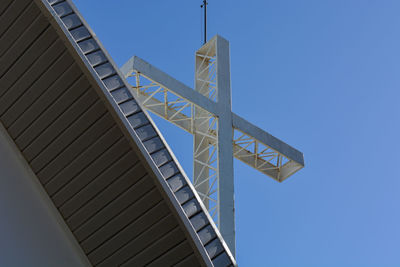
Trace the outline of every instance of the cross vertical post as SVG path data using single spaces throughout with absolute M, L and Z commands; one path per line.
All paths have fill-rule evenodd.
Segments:
M 214 121 L 213 117 L 206 126 L 203 120 L 197 118 L 207 117 L 210 113 L 200 108 L 195 107 L 194 159 L 194 186 L 203 200 L 205 205 L 215 219 L 218 226 L 233 254 L 235 253 L 235 229 L 234 206 L 233 153 L 233 149 L 232 144 L 233 140 L 230 79 L 230 67 L 229 42 L 220 36 L 216 36 L 211 40 L 200 48 L 196 53 L 195 86 L 195 90 L 213 101 L 217 102 L 219 109 L 216 129 L 212 129 Z M 214 132 L 216 137 L 216 142 L 210 141 L 205 145 L 203 131 Z M 196 151 L 202 151 L 203 155 L 198 155 Z M 216 173 L 212 167 L 212 164 L 216 165 Z M 214 200 L 214 204 L 209 202 Z
M 216 41 L 217 71 L 217 83 L 218 97 L 217 101 L 220 108 L 218 130 L 218 158 L 219 182 L 219 206 L 220 218 L 219 216 L 220 231 L 231 250 L 234 256 L 235 254 L 235 227 L 234 204 L 234 184 L 233 161 L 233 148 L 232 144 L 233 140 L 232 119 L 231 98 L 230 71 L 230 63 L 229 42 L 218 35 Z

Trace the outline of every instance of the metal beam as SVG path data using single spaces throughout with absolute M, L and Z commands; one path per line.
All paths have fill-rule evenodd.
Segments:
M 200 94 L 191 88 L 169 75 L 147 62 L 137 56 L 133 56 L 130 60 L 121 67 L 121 70 L 126 79 L 134 71 L 138 71 L 142 75 L 157 83 L 163 87 L 174 92 L 176 94 L 187 100 L 189 100 L 196 105 L 214 114 L 218 115 L 218 109 L 216 103 L 204 96 Z
M 264 145 L 269 147 L 286 158 L 291 163 L 286 165 L 279 177 L 277 172 L 261 169 L 256 166 L 266 165 L 262 158 L 259 158 L 260 164 L 256 164 L 249 160 L 244 159 L 237 152 L 241 150 L 239 145 L 234 143 L 234 154 L 236 158 L 244 162 L 250 166 L 278 181 L 283 181 L 298 170 L 304 167 L 304 158 L 301 152 L 263 130 L 232 112 L 232 125 L 234 129 L 244 133 L 253 139 L 258 141 Z M 189 87 L 178 81 L 169 75 L 161 71 L 149 63 L 134 55 L 121 69 L 126 78 L 136 71 L 149 80 L 156 83 L 172 93 L 199 107 L 200 107 L 219 117 L 222 109 L 213 101 Z M 149 110 L 159 116 L 165 118 L 160 109 L 150 105 L 143 105 Z M 193 133 L 190 126 L 172 121 L 171 122 L 188 132 Z M 178 116 L 181 118 L 191 118 L 182 113 Z M 141 94 L 148 96 L 145 92 L 141 91 Z M 252 153 L 249 149 L 246 154 Z M 216 133 L 209 133 L 212 135 L 216 135 Z
M 235 256 L 235 226 L 234 203 L 234 183 L 233 160 L 233 139 L 232 120 L 230 72 L 230 53 L 229 42 L 225 39 L 217 35 L 211 40 L 214 40 L 216 49 L 216 74 L 217 102 L 220 109 L 218 116 L 218 127 L 217 131 L 218 143 L 218 161 L 219 183 L 218 187 L 219 211 L 219 224 L 221 233 L 232 252 Z
M 244 119 L 238 115 L 233 113 L 232 115 L 233 123 L 233 127 L 239 130 L 260 141 L 273 149 L 281 154 L 303 166 L 304 166 L 304 160 L 303 153 L 292 147 L 286 143 L 282 141 Z
M 209 212 L 214 219 L 233 254 L 235 253 L 234 187 L 233 175 L 233 157 L 280 182 L 286 179 L 304 166 L 303 154 L 287 144 L 235 114 L 231 110 L 230 64 L 229 47 L 228 41 L 217 35 L 199 49 L 196 53 L 195 90 L 187 86 L 138 57 L 134 56 L 120 69 L 127 79 L 133 78 L 131 91 L 146 109 L 194 135 L 194 149 L 193 184 Z

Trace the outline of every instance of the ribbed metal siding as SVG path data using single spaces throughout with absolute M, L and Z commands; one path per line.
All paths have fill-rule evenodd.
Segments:
M 93 265 L 106 266 L 124 265 L 129 266 L 166 266 L 176 264 L 180 266 L 195 266 L 199 264 L 188 241 L 158 190 L 112 117 L 52 27 L 33 2 L 26 0 L 7 1 L 0 9 L 0 48 L 0 119 L 31 166 Z M 61 1 L 49 1 L 71 34 L 141 140 L 164 176 L 193 226 L 215 266 L 227 266 L 232 264 L 208 219 L 153 127 L 133 98 L 103 52 L 67 2 Z

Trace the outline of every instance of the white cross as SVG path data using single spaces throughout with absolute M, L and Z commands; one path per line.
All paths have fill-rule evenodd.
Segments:
M 230 66 L 229 42 L 223 38 L 217 35 L 204 45 L 196 52 L 195 77 L 195 90 L 185 85 L 136 56 L 132 57 L 121 69 L 125 77 L 132 81 L 131 92 L 144 108 L 172 123 L 190 133 L 194 136 L 193 158 L 194 162 L 192 182 L 204 204 L 213 218 L 233 254 L 235 254 L 234 184 L 233 177 L 233 156 L 250 166 L 280 182 L 304 167 L 304 159 L 302 153 L 257 127 L 232 112 L 231 107 Z

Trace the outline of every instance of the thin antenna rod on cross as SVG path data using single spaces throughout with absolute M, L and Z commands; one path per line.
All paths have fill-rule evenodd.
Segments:
M 204 45 L 207 41 L 207 7 L 208 3 L 207 0 L 203 0 L 203 4 L 201 6 L 202 9 L 204 6 Z

